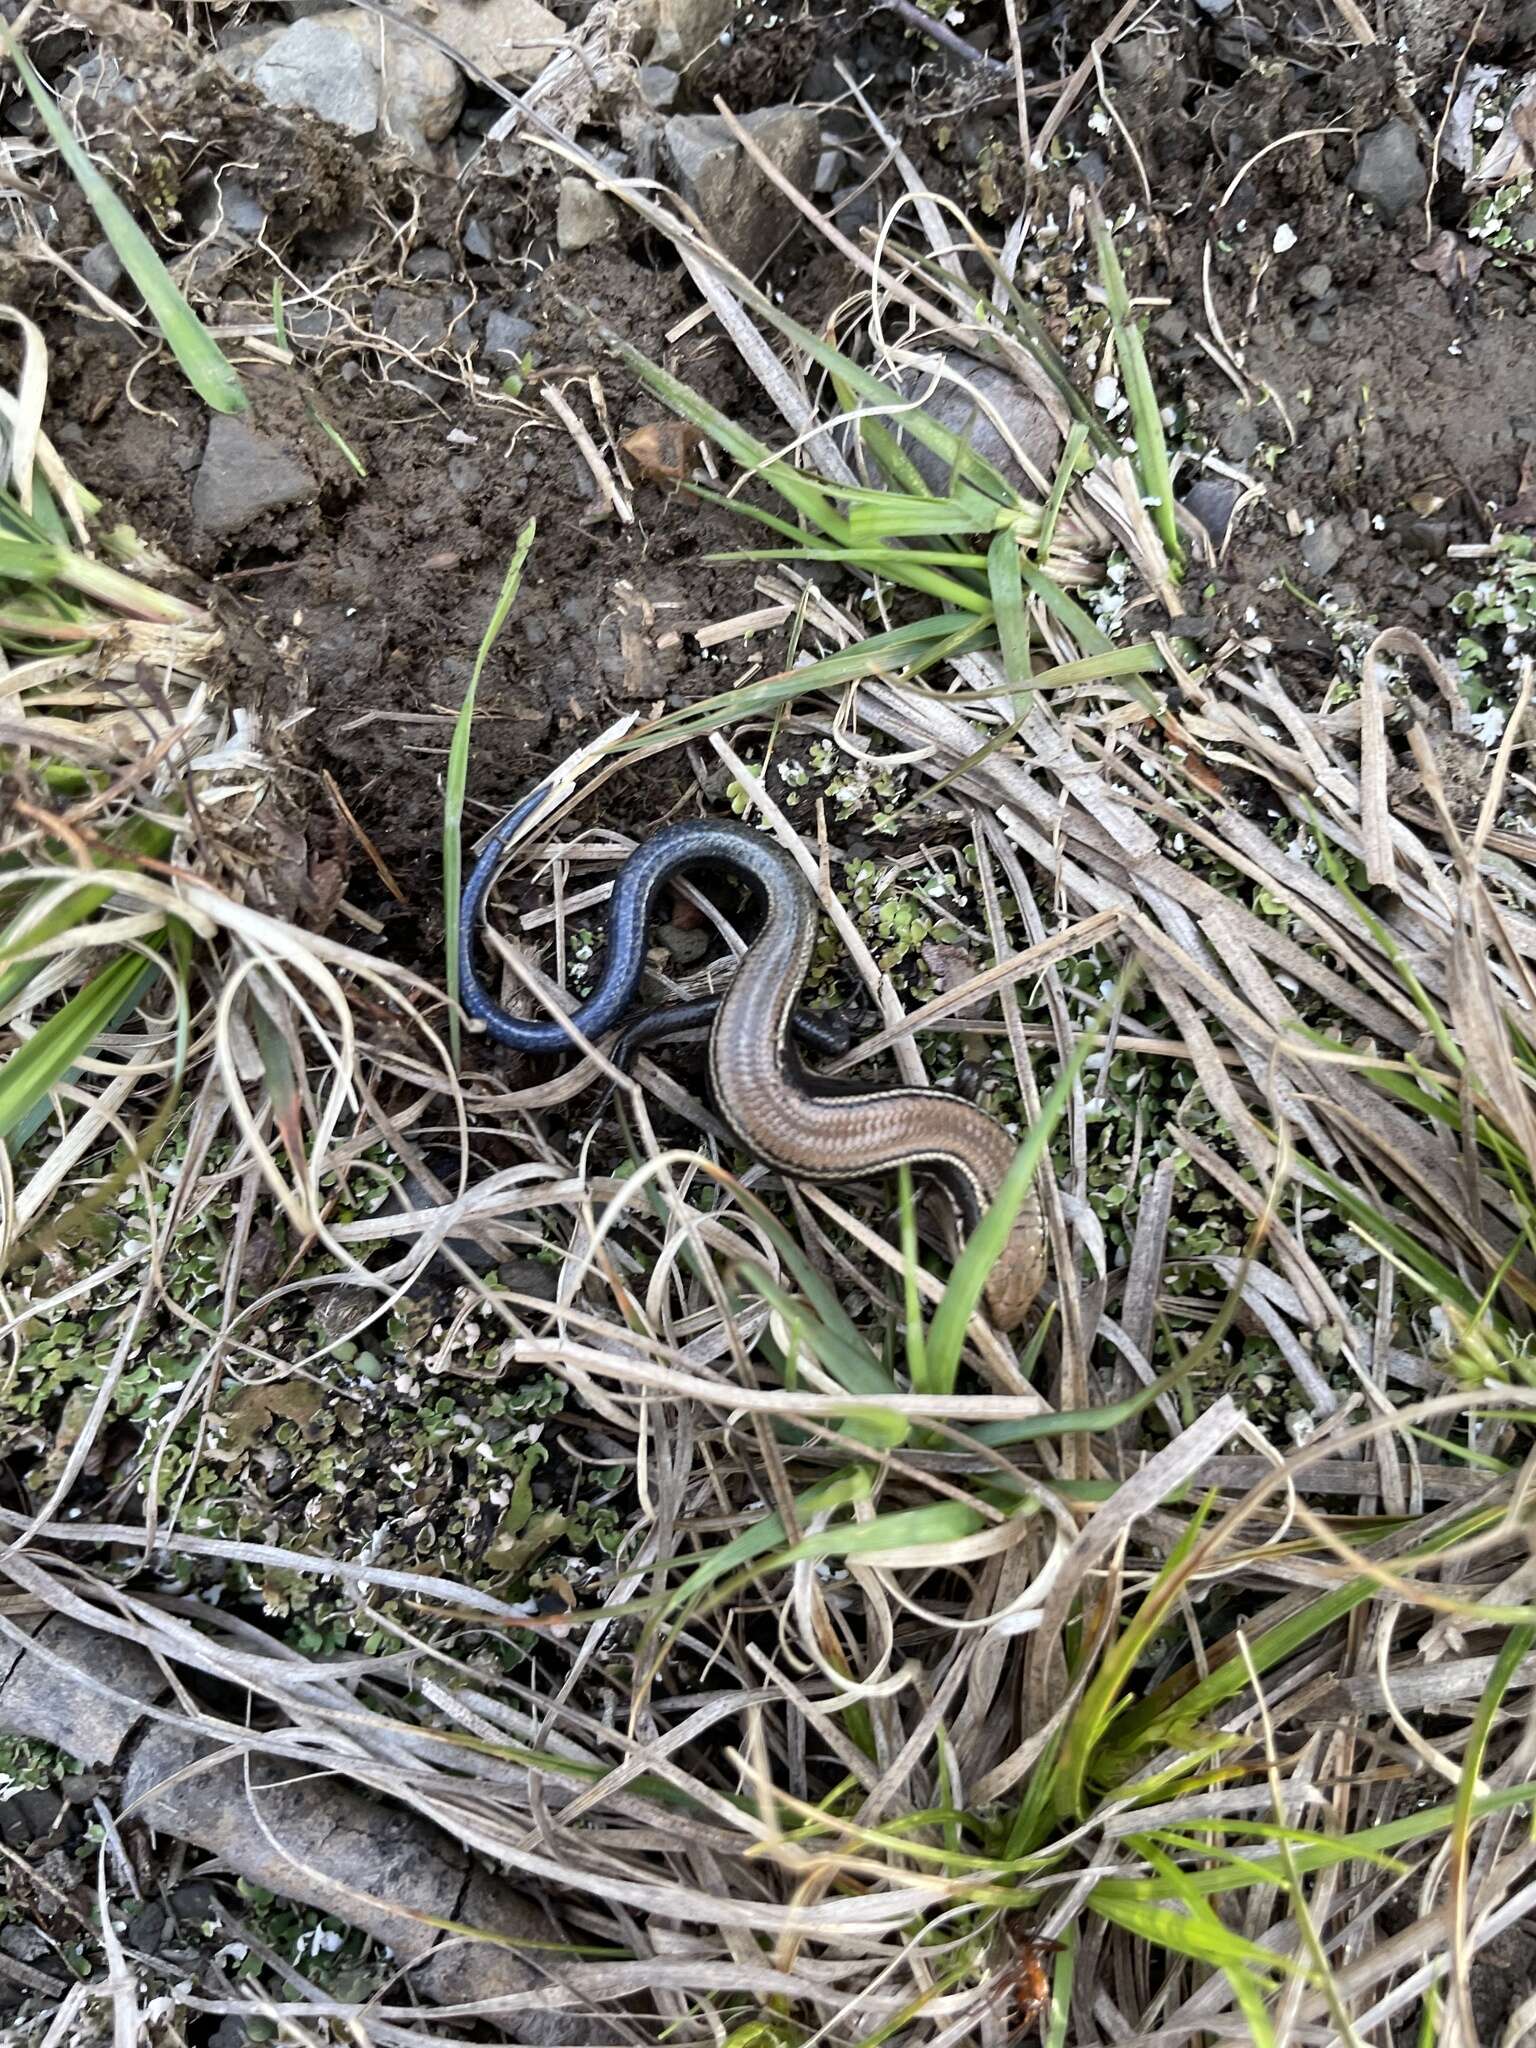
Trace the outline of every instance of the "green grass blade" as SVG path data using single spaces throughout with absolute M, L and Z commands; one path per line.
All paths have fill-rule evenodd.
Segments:
M 1052 483 L 1051 492 L 1042 513 L 1035 549 L 1037 560 L 1043 565 L 1047 559 L 1066 495 L 1079 470 L 1082 454 L 1088 439 L 1088 430 L 1082 421 L 1074 421 L 1069 431 L 1063 454 Z
M 479 646 L 468 685 L 455 722 L 445 778 L 443 842 L 445 977 L 449 1001 L 449 1027 L 452 1058 L 457 1065 L 460 1050 L 458 914 L 463 865 L 462 823 L 474 716 L 479 683 L 486 661 L 506 622 L 520 586 L 523 570 L 535 537 L 536 521 L 531 518 L 520 532 L 496 602 Z
M 1019 545 L 1011 529 L 998 531 L 987 554 L 987 575 L 1005 673 L 1010 684 L 1022 685 L 1028 682 L 1030 673 L 1030 636 L 1019 563 Z M 1021 712 L 1026 701 L 1024 692 L 1014 699 L 1014 711 Z
M 50 1091 L 74 1066 L 156 971 L 137 950 L 122 952 L 56 1011 L 0 1065 L 0 1141 L 9 1140 L 22 1121 L 45 1104 Z
M 233 367 L 176 286 L 154 248 L 112 186 L 97 169 L 9 29 L 0 25 L 4 46 L 16 66 L 24 86 L 68 168 L 192 386 L 212 410 L 230 414 L 248 411 L 249 402 Z
M 1152 504 L 1154 520 L 1175 574 L 1183 562 L 1175 514 L 1175 504 L 1161 413 L 1145 354 L 1140 325 L 1136 320 L 1109 226 L 1096 202 L 1089 211 L 1092 239 L 1111 318 L 1113 337 L 1133 424 L 1139 480 Z
M 973 1230 L 955 1266 L 932 1321 L 927 1342 L 929 1381 L 934 1390 L 947 1394 L 954 1391 L 969 1322 L 990 1271 L 1001 1254 L 1083 1066 L 1099 1042 L 1099 1033 L 1129 984 L 1130 972 L 1122 976 L 1115 996 L 1102 1006 L 1091 1028 L 1082 1035 L 1043 1104 L 1040 1117 L 1024 1137 L 996 1198 Z

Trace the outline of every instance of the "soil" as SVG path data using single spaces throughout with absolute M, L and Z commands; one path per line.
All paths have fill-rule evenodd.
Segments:
M 51 351 L 50 432 L 94 491 L 209 589 L 229 636 L 223 683 L 287 760 L 294 905 L 320 923 L 345 899 L 365 917 L 345 934 L 435 974 L 441 958 L 441 789 L 452 724 L 519 533 L 534 518 L 538 535 L 520 597 L 480 682 L 469 818 L 477 830 L 619 712 L 692 701 L 787 658 L 783 633 L 702 649 L 695 630 L 757 608 L 754 565 L 705 559 L 755 540 L 729 512 L 642 480 L 629 526 L 614 517 L 541 389 L 558 387 L 604 451 L 664 412 L 602 344 L 605 325 L 770 441 L 787 435 L 715 324 L 684 325 L 700 303 L 688 276 L 643 227 L 571 254 L 555 246 L 558 168 L 538 152 L 482 147 L 498 103 L 474 88 L 439 170 L 389 160 L 306 117 L 276 113 L 169 30 L 147 42 L 103 36 L 147 98 L 93 115 L 97 150 L 223 334 L 270 337 L 273 286 L 281 288 L 299 373 L 249 351 L 240 359 L 260 433 L 301 461 L 317 485 L 307 500 L 220 536 L 193 507 L 207 418 L 164 353 L 145 358 L 143 333 L 96 316 L 66 273 L 0 250 L 0 291 L 41 325 Z M 1292 697 L 1314 703 L 1337 671 L 1336 617 L 1406 625 L 1454 646 L 1451 599 L 1469 578 L 1449 551 L 1532 519 L 1536 265 L 1530 250 L 1441 276 L 1415 262 L 1442 230 L 1463 242 L 1471 200 L 1435 142 L 1449 87 L 1464 63 L 1529 64 L 1536 9 L 1386 3 L 1383 38 L 1365 49 L 1345 40 L 1333 6 L 1172 0 L 1102 58 L 1115 119 L 1084 91 L 1054 137 L 1046 169 L 1025 178 L 1011 86 L 918 43 L 895 15 L 813 7 L 791 18 L 739 16 L 732 42 L 688 76 L 680 107 L 843 101 L 828 128 L 854 137 L 839 62 L 859 78 L 921 175 L 1000 238 L 1027 191 L 1037 223 L 1020 265 L 1061 345 L 1082 364 L 1103 338 L 1085 309 L 1081 193 L 1096 188 L 1112 222 L 1147 213 L 1149 230 L 1120 237 L 1129 283 L 1149 315 L 1148 357 L 1190 479 L 1207 451 L 1257 482 L 1201 601 L 1202 613 L 1261 624 Z M 1362 136 L 1403 120 L 1437 173 L 1427 199 L 1386 220 L 1349 189 Z M 1060 0 L 1026 27 L 1036 131 L 1114 9 Z M 843 268 L 797 235 L 774 254 L 767 279 L 801 320 L 816 323 L 849 289 Z M 648 830 L 684 796 L 682 760 L 608 785 L 612 825 Z M 206 240 L 194 223 L 215 179 L 228 176 L 266 209 L 263 242 Z M 501 389 L 480 343 L 491 314 L 527 320 L 531 364 L 517 393 Z M 39 170 L 57 215 L 54 249 L 76 267 L 100 233 L 73 186 Z M 1493 2040 L 1529 1984 L 1528 1942 L 1507 1973 L 1479 1976 L 1481 2038 Z M 963 23 L 977 49 L 1007 50 L 1004 9 L 988 0 Z M 633 108 L 609 107 L 582 139 L 596 148 L 634 142 Z M 38 38 L 33 56 L 55 78 L 86 49 L 80 35 Z M 842 223 L 851 232 L 900 190 L 889 167 Z M 446 309 L 453 323 L 442 346 L 400 353 Z M 328 780 L 376 852 L 381 874 L 330 801 Z M 1197 339 L 1217 333 L 1228 368 Z
M 279 280 L 292 310 L 323 296 L 332 332 L 301 340 L 303 376 L 247 368 L 261 430 L 301 456 L 321 485 L 312 501 L 221 539 L 200 530 L 191 503 L 205 426 L 172 365 L 141 364 L 139 336 L 81 313 L 66 281 L 18 265 L 11 286 L 50 337 L 54 417 L 110 505 L 216 588 L 232 639 L 230 687 L 264 715 L 312 790 L 311 865 L 339 843 L 322 778 L 330 775 L 405 899 L 397 901 L 353 843 L 346 895 L 385 926 L 377 943 L 428 966 L 437 959 L 441 777 L 450 728 L 518 531 L 535 517 L 539 538 L 522 594 L 481 685 L 472 815 L 484 821 L 616 711 L 709 693 L 740 668 L 740 645 L 704 652 L 690 629 L 755 608 L 752 569 L 700 559 L 748 539 L 739 523 L 700 501 L 642 482 L 629 528 L 608 516 L 578 449 L 529 386 L 518 400 L 459 374 L 489 312 L 510 311 L 531 322 L 533 363 L 610 443 L 662 414 L 598 341 L 599 320 L 769 438 L 781 432 L 756 384 L 712 325 L 667 338 L 698 302 L 689 280 L 644 228 L 568 256 L 551 239 L 558 179 L 547 158 L 479 147 L 495 103 L 472 93 L 461 127 L 459 176 L 381 161 L 309 117 L 274 112 L 175 40 L 152 74 L 175 78 L 152 151 L 137 107 L 106 110 L 114 164 L 136 194 L 167 186 L 184 218 L 225 174 L 267 208 L 266 249 L 222 243 L 193 255 L 194 278 L 224 328 L 259 328 Z M 1244 509 L 1209 606 L 1263 621 L 1303 701 L 1329 679 L 1333 645 L 1308 598 L 1433 632 L 1456 583 L 1441 563 L 1518 501 L 1536 419 L 1529 369 L 1530 262 L 1489 265 L 1470 288 L 1450 289 L 1412 263 L 1426 241 L 1422 207 L 1388 223 L 1365 210 L 1346 185 L 1360 135 L 1405 113 L 1430 147 L 1445 85 L 1473 24 L 1418 25 L 1418 96 L 1385 42 L 1332 61 L 1307 10 L 1211 16 L 1190 5 L 1110 53 L 1115 108 L 1137 153 L 1081 99 L 1033 188 L 1040 218 L 1069 219 L 1075 192 L 1095 183 L 1113 220 L 1152 191 L 1152 232 L 1125 240 L 1132 286 L 1152 312 L 1151 365 L 1187 448 L 1209 447 L 1263 480 L 1269 497 Z M 879 79 L 882 110 L 933 187 L 999 219 L 1022 186 L 1013 103 L 967 68 L 920 47 L 895 18 L 818 11 L 810 69 L 802 30 L 745 20 L 728 52 L 684 88 L 703 107 L 717 89 L 736 108 L 841 93 L 838 60 Z M 847 282 L 839 266 L 793 239 L 772 269 L 802 319 L 825 312 Z M 430 378 L 377 339 L 371 321 L 426 323 L 446 302 L 460 313 Z M 1032 39 L 1041 80 L 1073 67 L 1101 20 L 1092 8 L 1068 11 Z M 1031 268 L 1067 342 L 1078 273 L 1043 237 Z M 77 194 L 59 190 L 60 248 L 77 260 L 96 232 Z M 637 777 L 617 792 L 618 822 L 652 823 L 667 794 Z M 1436 228 L 1465 224 L 1459 176 L 1441 167 L 1428 212 Z M 1340 559 L 1323 578 L 1309 577 L 1298 538 L 1326 524 Z M 1198 344 L 1207 290 L 1243 389 Z M 1483 26 L 1478 60 L 1513 57 L 1512 35 Z M 750 652 L 770 670 L 784 649 L 767 633 Z M 594 420 L 588 382 L 596 379 L 607 420 Z M 196 243 L 185 218 L 161 239 Z M 976 42 L 1002 37 L 984 16 Z

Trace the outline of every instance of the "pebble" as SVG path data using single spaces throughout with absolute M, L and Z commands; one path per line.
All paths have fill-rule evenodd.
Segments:
M 844 153 L 840 148 L 823 149 L 818 159 L 813 181 L 813 190 L 819 194 L 830 193 L 837 189 L 846 160 Z
M 412 251 L 405 261 L 403 268 L 406 278 L 425 280 L 447 280 L 453 276 L 455 267 L 451 256 L 446 249 L 428 246 Z
M 314 480 L 301 462 L 285 448 L 266 437 L 242 419 L 216 414 L 210 421 L 204 452 L 192 493 L 192 513 L 197 526 L 210 536 L 236 535 L 264 516 L 305 502 L 314 495 Z
M 492 310 L 485 319 L 484 348 L 487 355 L 504 361 L 508 367 L 516 367 L 531 348 L 536 332 L 534 325 L 525 319 L 501 310 Z
M 104 240 L 97 243 L 85 254 L 78 266 L 83 277 L 98 290 L 110 296 L 124 277 L 123 267 L 110 241 Z
M 1214 544 L 1219 546 L 1225 538 L 1241 488 L 1227 478 L 1201 477 L 1189 489 L 1182 501 L 1185 508 L 1204 525 Z
M 792 206 L 747 157 L 724 121 L 713 115 L 673 116 L 666 123 L 666 144 L 683 196 L 700 216 L 707 232 L 726 256 L 751 275 L 762 268 L 796 219 Z M 789 184 L 804 191 L 811 183 L 820 149 L 820 121 L 807 107 L 783 105 L 756 109 L 740 123 Z
M 560 181 L 555 239 L 562 252 L 572 253 L 615 238 L 619 227 L 619 214 L 614 202 L 582 176 L 565 176 Z
M 1300 550 L 1303 562 L 1311 577 L 1322 579 L 1328 577 L 1344 556 L 1347 544 L 1347 531 L 1338 520 L 1329 519 L 1301 539 Z
M 669 923 L 657 928 L 657 938 L 664 947 L 676 967 L 685 968 L 698 962 L 709 952 L 713 943 L 713 934 L 708 924 L 690 927 Z
M 1391 221 L 1423 197 L 1427 188 L 1427 175 L 1420 157 L 1417 135 L 1405 121 L 1394 117 L 1365 137 L 1360 145 L 1357 163 L 1346 182 L 1359 198 L 1370 203 L 1385 220 Z
M 645 105 L 657 112 L 669 112 L 675 104 L 680 83 L 678 72 L 663 64 L 648 64 L 641 67 L 638 74 L 638 90 Z
M 466 221 L 462 237 L 464 249 L 467 255 L 481 261 L 494 261 L 494 246 L 488 231 L 479 217 L 472 217 Z
M 1307 266 L 1299 272 L 1296 280 L 1298 289 L 1302 296 L 1316 301 L 1323 300 L 1332 286 L 1333 273 L 1326 263 L 1316 263 Z
M 267 210 L 248 188 L 235 177 L 227 176 L 217 180 L 209 179 L 186 204 L 187 217 L 200 235 L 223 231 L 250 238 L 259 236 L 267 222 Z
M 1218 441 L 1223 453 L 1229 460 L 1239 463 L 1247 461 L 1259 447 L 1262 436 L 1258 423 L 1250 412 L 1237 411 L 1223 424 L 1218 433 Z

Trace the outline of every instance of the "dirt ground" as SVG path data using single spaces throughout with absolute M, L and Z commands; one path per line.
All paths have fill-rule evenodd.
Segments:
M 179 82 L 161 111 L 171 178 L 188 214 L 216 178 L 233 177 L 266 208 L 265 248 L 219 244 L 202 274 L 223 325 L 258 324 L 280 275 L 293 306 L 317 293 L 328 311 L 293 323 L 308 382 L 253 379 L 262 429 L 300 454 L 322 484 L 313 502 L 219 538 L 201 530 L 191 503 L 205 428 L 173 373 L 158 362 L 125 388 L 137 338 L 83 313 L 67 283 L 41 302 L 30 266 L 18 283 L 54 349 L 54 403 L 79 424 L 98 491 L 222 592 L 243 698 L 273 713 L 303 774 L 332 776 L 405 898 L 397 902 L 354 848 L 347 895 L 385 923 L 379 944 L 430 964 L 440 957 L 437 845 L 448 729 L 517 531 L 535 516 L 540 539 L 523 594 L 483 688 L 471 801 L 484 821 L 616 710 L 717 689 L 742 650 L 700 651 L 690 629 L 753 609 L 752 570 L 699 558 L 744 536 L 717 510 L 642 482 L 632 527 L 607 516 L 580 452 L 530 388 L 519 400 L 471 382 L 489 312 L 525 318 L 536 377 L 558 382 L 589 417 L 595 376 L 613 439 L 659 417 L 657 405 L 601 349 L 592 315 L 689 378 L 726 412 L 774 437 L 759 389 L 712 327 L 666 338 L 698 302 L 688 279 L 637 223 L 612 244 L 563 255 L 551 239 L 558 176 L 538 151 L 482 149 L 456 177 L 378 161 L 309 117 L 273 112 L 200 70 Z M 1211 14 L 1167 7 L 1101 59 L 1121 129 L 1082 100 L 1029 185 L 1041 229 L 1022 253 L 1068 346 L 1080 256 L 1054 228 L 1095 182 L 1113 219 L 1152 193 L 1152 231 L 1125 249 L 1133 288 L 1151 311 L 1151 365 L 1190 467 L 1208 450 L 1255 476 L 1266 493 L 1242 507 L 1208 609 L 1259 616 L 1303 702 L 1331 673 L 1332 639 L 1315 605 L 1436 633 L 1459 581 L 1443 558 L 1518 510 L 1536 434 L 1529 340 L 1533 252 L 1507 255 L 1448 285 L 1414 263 L 1427 243 L 1423 202 L 1390 221 L 1361 203 L 1347 182 L 1361 135 L 1404 117 L 1430 155 L 1453 68 L 1517 58 L 1525 24 L 1451 19 L 1420 27 L 1412 59 L 1382 41 L 1333 61 L 1310 10 Z M 752 23 L 684 83 L 699 107 L 717 90 L 740 112 L 791 91 L 837 90 L 836 60 L 863 67 L 922 174 L 987 219 L 1023 195 L 1014 106 L 908 36 L 893 16 L 812 10 L 817 63 L 806 75 L 802 25 Z M 772 270 L 801 319 L 828 311 L 846 280 L 793 235 Z M 1072 8 L 1037 37 L 1038 76 L 1052 82 L 1086 52 L 1102 10 Z M 1469 210 L 1459 176 L 1442 165 L 1427 203 L 1430 226 L 1458 234 Z M 625 665 L 618 623 L 637 604 L 653 606 L 660 653 Z M 61 252 L 77 260 L 95 231 L 79 200 L 61 193 Z M 118 159 L 144 178 L 143 121 L 117 108 Z M 375 336 L 408 332 L 414 306 L 434 378 Z M 654 818 L 657 793 L 641 780 L 616 794 L 619 822 Z M 331 807 L 317 799 L 308 824 L 316 864 L 340 844 Z M 1236 381 L 1201 345 L 1208 297 L 1241 375 Z M 472 97 L 460 131 L 484 126 L 491 106 Z M 750 652 L 770 669 L 783 647 L 769 633 Z M 434 354 L 434 320 L 446 303 L 458 317 Z M 320 414 L 356 457 L 360 476 L 319 425 Z M 1310 568 L 1302 537 L 1326 529 Z
M 443 779 L 453 721 L 519 531 L 536 518 L 537 542 L 517 605 L 481 683 L 468 816 L 477 832 L 567 753 L 624 710 L 685 703 L 786 658 L 784 631 L 702 647 L 697 630 L 756 609 L 753 565 L 703 559 L 752 540 L 729 513 L 639 478 L 627 526 L 605 505 L 576 441 L 540 397 L 555 386 L 604 450 L 663 415 L 597 331 L 609 328 L 770 441 L 785 430 L 716 326 L 689 322 L 700 298 L 670 251 L 632 220 L 608 243 L 564 252 L 555 240 L 560 168 L 538 149 L 485 144 L 500 102 L 474 87 L 435 168 L 392 158 L 304 115 L 277 113 L 177 35 L 137 42 L 33 25 L 33 57 L 54 80 L 103 47 L 153 92 L 95 110 L 96 147 L 173 251 L 192 252 L 186 284 L 221 333 L 271 340 L 275 284 L 302 375 L 243 359 L 260 432 L 314 478 L 306 500 L 217 531 L 198 509 L 207 419 L 163 355 L 144 362 L 143 335 L 97 313 L 70 274 L 0 249 L 0 286 L 48 338 L 54 437 L 114 512 L 212 586 L 229 642 L 224 682 L 287 760 L 291 836 L 279 889 L 316 925 L 358 909 L 347 941 L 440 973 Z M 1536 10 L 1385 0 L 1364 44 L 1331 2 L 1167 0 L 1144 13 L 1059 3 L 1026 22 L 1036 135 L 1078 65 L 1099 63 L 1103 81 L 1075 94 L 1040 169 L 1023 164 L 1011 81 L 920 43 L 895 13 L 814 5 L 792 15 L 739 14 L 731 39 L 685 76 L 679 108 L 831 103 L 853 69 L 922 177 L 1000 237 L 1022 203 L 1032 208 L 1018 268 L 1071 361 L 1086 282 L 1081 194 L 1096 189 L 1112 222 L 1147 221 L 1120 244 L 1185 486 L 1240 474 L 1238 511 L 1199 612 L 1260 625 L 1289 696 L 1313 707 L 1368 624 L 1410 624 L 1433 644 L 1454 648 L 1468 570 L 1452 551 L 1536 522 L 1536 221 L 1495 243 L 1469 237 L 1475 200 L 1444 149 L 1442 122 L 1465 67 L 1530 65 Z M 775 252 L 764 279 L 807 325 L 830 315 L 849 286 L 842 266 L 796 231 Z M 1391 123 L 1408 131 L 1425 183 L 1394 215 L 1353 183 L 1366 140 Z M 609 784 L 613 826 L 649 830 L 682 794 L 676 766 Z M 1478 1979 L 1483 2038 L 1492 2041 L 1529 1984 L 1529 1942 Z M 78 194 L 48 171 L 58 254 L 76 271 L 100 233 Z M 266 216 L 258 239 L 199 226 L 218 182 L 235 183 Z M 634 144 L 633 101 L 600 106 L 582 139 L 591 148 Z M 981 51 L 1007 48 L 1003 8 L 966 8 L 960 30 Z M 853 233 L 900 189 L 890 166 L 841 219 Z M 488 353 L 488 321 L 525 321 L 522 364 Z M 337 810 L 332 788 L 377 853 L 377 866 Z

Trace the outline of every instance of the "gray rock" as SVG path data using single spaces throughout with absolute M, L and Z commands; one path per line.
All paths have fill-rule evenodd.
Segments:
M 290 452 L 260 434 L 242 419 L 217 414 L 210 422 L 203 458 L 193 487 L 192 506 L 195 522 L 203 532 L 217 537 L 238 534 L 264 516 L 302 503 L 313 497 L 315 485 L 307 469 Z
M 379 72 L 361 45 L 333 16 L 318 15 L 300 21 L 281 33 L 257 55 L 249 73 L 250 81 L 274 107 L 303 109 L 352 135 L 371 135 L 378 126 L 383 99 Z M 234 55 L 244 57 L 248 45 Z
M 411 355 L 430 353 L 448 343 L 453 319 L 451 304 L 445 296 L 430 293 L 415 294 L 396 287 L 388 287 L 377 294 L 371 307 L 371 324 L 375 332 L 384 336 Z
M 1427 176 L 1420 158 L 1418 140 L 1413 129 L 1401 119 L 1393 118 L 1365 137 L 1360 146 L 1357 162 L 1347 181 L 1353 191 L 1390 221 L 1423 197 L 1427 188 Z
M 833 148 L 823 150 L 818 157 L 814 176 L 813 189 L 817 194 L 830 193 L 836 190 L 842 177 L 846 158 L 842 149 Z
M 223 61 L 236 76 L 246 78 L 274 105 L 304 109 L 356 136 L 382 132 L 417 161 L 431 162 L 430 145 L 448 135 L 464 103 L 464 78 L 450 58 L 406 31 L 388 26 L 365 9 L 350 7 L 311 15 L 273 33 L 263 33 L 224 53 Z
M 640 96 L 645 105 L 658 112 L 669 112 L 675 104 L 680 81 L 678 72 L 662 64 L 647 64 L 639 70 L 637 83 Z
M 666 146 L 684 197 L 694 209 L 721 252 L 750 274 L 762 269 L 793 222 L 794 208 L 739 147 L 723 120 L 715 116 L 671 116 L 666 125 Z M 810 185 L 821 145 L 818 117 L 805 108 L 782 106 L 755 110 L 741 123 L 790 184 L 803 191 Z
M 186 202 L 187 217 L 200 235 L 227 231 L 235 235 L 255 239 L 266 226 L 267 211 L 244 184 L 235 178 L 227 176 L 221 179 L 210 179 Z
M 1339 520 L 1327 519 L 1313 531 L 1302 538 L 1300 551 L 1304 565 L 1311 576 L 1320 579 L 1328 577 L 1343 558 L 1347 545 L 1347 530 Z
M 676 968 L 686 968 L 703 959 L 713 945 L 713 935 L 708 925 L 684 926 L 668 923 L 657 928 L 657 939 L 664 946 Z
M 536 330 L 531 322 L 497 309 L 488 315 L 485 326 L 484 347 L 486 354 L 505 363 L 510 367 L 516 367 L 531 348 Z
M 80 261 L 79 268 L 82 276 L 99 291 L 109 295 L 117 288 L 124 275 L 123 267 L 111 243 L 105 240 L 94 245 Z
M 1241 488 L 1227 478 L 1201 477 L 1190 488 L 1181 501 L 1185 509 L 1201 522 L 1217 547 L 1224 541 Z
M 489 233 L 482 221 L 477 217 L 471 217 L 465 223 L 462 239 L 466 255 L 485 262 L 494 261 L 494 247 Z
M 336 316 L 328 305 L 316 304 L 292 309 L 284 308 L 284 326 L 290 341 L 319 342 L 328 338 L 336 323 Z
M 1152 332 L 1161 340 L 1173 347 L 1181 346 L 1187 340 L 1190 324 L 1187 314 L 1176 307 L 1169 307 L 1159 314 L 1151 323 Z
M 1333 323 L 1323 314 L 1319 313 L 1314 315 L 1308 323 L 1305 332 L 1306 340 L 1313 346 L 1325 347 L 1331 345 L 1334 337 Z
M 531 84 L 566 43 L 565 24 L 539 0 L 435 0 L 430 10 L 417 13 L 446 44 L 491 77 Z
M 75 68 L 60 95 L 63 105 L 72 117 L 78 118 L 83 107 L 92 107 L 99 111 L 113 104 L 126 105 L 137 103 L 143 95 L 142 85 L 126 76 L 118 58 L 106 51 L 85 57 Z
M 656 29 L 647 55 L 651 64 L 668 66 L 681 73 L 719 40 L 734 16 L 736 0 L 657 0 L 655 15 Z
M 1240 410 L 1234 413 L 1220 428 L 1218 438 L 1220 447 L 1229 460 L 1239 463 L 1247 461 L 1260 445 L 1261 435 L 1259 425 L 1250 412 Z
M 1321 300 L 1326 296 L 1332 285 L 1332 271 L 1326 263 L 1316 263 L 1305 267 L 1298 275 L 1296 283 L 1299 291 L 1303 296 L 1313 300 Z
M 446 249 L 428 246 L 413 251 L 405 260 L 403 267 L 404 274 L 408 279 L 446 281 L 454 275 L 455 265 L 452 257 Z
M 958 352 L 930 359 L 931 367 L 913 366 L 903 374 L 899 387 L 906 398 L 924 397 L 923 411 L 950 432 L 965 439 L 978 456 L 994 466 L 1016 490 L 1034 499 L 1041 487 L 1018 462 L 1009 444 L 1010 438 L 1048 482 L 1053 475 L 1062 445 L 1060 433 L 1045 406 L 1006 371 Z M 897 439 L 931 491 L 941 494 L 949 489 L 950 467 L 944 457 L 898 426 Z M 1007 426 L 1007 438 L 983 409 L 973 392 Z M 950 374 L 936 382 L 935 370 L 940 366 Z M 952 379 L 962 377 L 971 390 L 963 389 Z
M 618 231 L 619 213 L 613 202 L 582 176 L 562 177 L 559 189 L 556 230 L 557 244 L 563 252 L 570 253 L 612 239 Z

